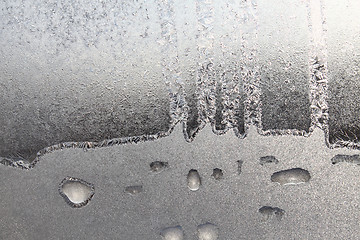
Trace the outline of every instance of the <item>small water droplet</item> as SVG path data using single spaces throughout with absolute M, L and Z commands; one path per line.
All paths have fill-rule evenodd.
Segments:
M 215 225 L 211 223 L 204 223 L 206 224 L 199 225 L 197 229 L 198 233 L 198 239 L 201 240 L 214 240 L 218 239 L 218 227 Z
M 125 192 L 130 194 L 133 195 L 140 193 L 143 191 L 143 186 L 141 185 L 138 185 L 134 186 L 128 186 L 125 188 Z
M 286 211 L 277 207 L 274 208 L 274 213 L 278 221 L 279 219 L 279 222 L 282 218 L 285 212 Z
M 214 170 L 213 168 L 213 172 L 212 177 L 213 175 L 214 179 L 219 180 L 223 178 L 223 171 L 221 169 L 217 168 L 215 168 Z
M 259 209 L 259 214 L 260 212 L 263 216 L 263 221 L 265 221 L 269 219 L 269 218 L 273 213 L 273 208 L 268 206 L 264 206 Z
M 237 162 L 238 166 L 238 175 L 240 175 L 242 171 L 243 160 L 242 162 L 242 160 L 238 160 Z
M 167 162 L 155 161 L 156 162 L 152 162 L 150 165 L 151 171 L 156 172 L 160 172 L 164 170 L 164 169 L 168 167 L 168 163 Z
M 260 165 L 264 165 L 268 163 L 273 163 L 277 164 L 279 163 L 278 159 L 275 158 L 277 157 L 271 156 L 263 156 L 265 157 L 261 157 L 260 160 Z
M 188 188 L 193 191 L 197 191 L 200 187 L 201 183 L 201 179 L 199 174 L 197 170 L 193 169 L 191 169 L 188 174 L 187 177 Z
M 280 221 L 285 213 L 285 210 L 282 209 L 277 207 L 264 206 L 259 209 L 259 214 L 260 212 L 263 216 L 263 221 L 269 220 L 270 216 L 275 215 L 277 219 L 278 220 Z
M 86 205 L 93 196 L 95 192 L 94 186 L 91 184 L 83 180 L 76 178 L 70 177 L 66 177 L 60 184 L 59 188 L 59 192 L 60 194 L 71 207 L 78 208 Z
M 165 240 L 183 240 L 184 238 L 184 234 L 181 226 L 177 226 L 173 227 L 169 227 L 162 230 L 160 234 L 163 238 Z

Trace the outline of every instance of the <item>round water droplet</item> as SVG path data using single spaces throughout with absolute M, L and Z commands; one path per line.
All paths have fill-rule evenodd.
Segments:
M 218 239 L 218 230 L 217 226 L 211 223 L 204 223 L 206 224 L 199 225 L 197 230 L 198 232 L 198 239 L 201 240 L 214 240 Z
M 223 178 L 223 171 L 221 169 L 217 168 L 216 168 L 212 170 L 214 171 L 213 172 L 212 176 L 217 180 L 219 180 Z
M 59 190 L 61 196 L 64 197 L 65 201 L 72 207 L 78 208 L 86 205 L 93 196 L 95 192 L 94 193 L 95 190 L 93 185 L 83 180 L 77 178 L 67 177 L 60 183 Z
M 197 170 L 191 169 L 193 170 L 190 170 L 187 176 L 187 180 L 188 188 L 193 191 L 197 191 L 200 187 L 201 183 L 201 179 L 199 174 Z
M 169 227 L 162 230 L 160 234 L 163 238 L 165 240 L 183 240 L 184 238 L 184 234 L 182 229 L 181 226 L 176 226 L 174 227 Z

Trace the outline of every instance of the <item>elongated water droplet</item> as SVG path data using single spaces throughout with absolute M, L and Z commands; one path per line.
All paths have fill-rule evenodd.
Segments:
M 286 170 L 276 172 L 271 176 L 271 180 L 272 182 L 276 182 L 282 185 L 292 185 L 304 183 L 309 181 L 311 177 L 309 172 L 306 170 L 299 168 L 295 168 Z
M 128 186 L 125 188 L 125 192 L 133 195 L 140 193 L 143 191 L 143 186 L 141 185 L 136 185 L 134 186 Z
M 191 169 L 193 170 L 190 170 L 187 176 L 187 178 L 188 188 L 193 191 L 197 191 L 200 187 L 201 183 L 201 179 L 199 174 L 197 170 Z
M 168 167 L 168 163 L 166 162 L 159 161 L 155 161 L 150 164 L 151 171 L 156 172 L 160 172 L 164 170 L 164 169 Z
M 242 160 L 238 160 L 237 162 L 238 166 L 238 175 L 240 175 L 242 171 L 243 160 L 242 162 Z
M 271 156 L 264 156 L 260 158 L 260 165 L 264 165 L 268 163 L 273 163 L 277 164 L 279 163 L 278 159 L 275 158 L 277 157 Z
M 331 160 L 333 164 L 338 164 L 336 163 L 345 162 L 360 165 L 360 155 L 357 154 L 353 155 L 343 155 L 339 154 L 339 155 L 334 156 Z

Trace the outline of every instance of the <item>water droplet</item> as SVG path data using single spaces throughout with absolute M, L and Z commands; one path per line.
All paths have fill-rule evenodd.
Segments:
M 150 165 L 151 171 L 156 172 L 160 172 L 164 170 L 164 169 L 168 167 L 168 163 L 167 162 L 155 161 L 156 162 L 152 162 Z
M 215 168 L 214 170 L 213 168 L 213 172 L 212 177 L 213 175 L 214 179 L 219 180 L 223 178 L 223 171 L 221 169 L 217 168 Z
M 169 227 L 162 230 L 160 234 L 163 238 L 165 240 L 183 240 L 184 238 L 184 234 L 181 226 L 177 226 L 173 227 Z
M 340 154 L 335 156 L 331 159 L 332 163 L 332 164 L 336 164 L 341 162 L 345 162 L 355 164 L 360 165 L 360 155 L 357 154 L 353 155 L 342 155 Z
M 263 216 L 263 221 L 269 220 L 270 216 L 275 215 L 277 219 L 278 220 L 280 221 L 283 216 L 285 212 L 286 211 L 277 207 L 264 206 L 260 208 L 259 211 Z
M 199 174 L 197 170 L 191 169 L 193 170 L 190 170 L 187 176 L 187 178 L 188 188 L 193 191 L 197 191 L 200 187 L 201 183 L 201 179 Z
M 242 171 L 243 160 L 242 162 L 242 160 L 238 160 L 237 162 L 238 166 L 238 175 L 240 175 Z
M 309 181 L 311 177 L 309 172 L 306 170 L 299 168 L 295 168 L 286 170 L 276 172 L 272 174 L 271 179 L 272 182 L 276 182 L 282 185 L 292 185 L 304 183 Z
M 260 165 L 264 165 L 268 163 L 273 163 L 277 164 L 279 163 L 278 159 L 275 158 L 277 157 L 271 156 L 263 156 L 265 157 L 261 157 L 260 160 Z
M 125 188 L 125 192 L 130 194 L 133 195 L 140 193 L 143 191 L 143 186 L 141 185 L 138 185 L 134 186 L 128 186 Z
M 260 212 L 263 216 L 263 219 L 264 221 L 269 219 L 269 218 L 273 213 L 273 208 L 268 206 L 264 206 L 259 209 L 259 214 Z
M 211 223 L 204 223 L 206 224 L 199 225 L 197 229 L 198 233 L 198 239 L 201 240 L 214 240 L 218 239 L 218 230 L 217 226 Z
M 93 196 L 95 192 L 94 193 L 95 190 L 93 185 L 83 180 L 76 178 L 71 177 L 67 177 L 60 183 L 59 190 L 60 194 L 71 207 L 78 208 L 86 205 Z
M 279 222 L 282 218 L 285 212 L 286 211 L 277 207 L 274 208 L 274 213 L 278 221 L 279 219 Z

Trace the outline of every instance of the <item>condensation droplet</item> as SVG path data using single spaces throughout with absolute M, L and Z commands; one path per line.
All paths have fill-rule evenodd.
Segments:
M 213 172 L 212 177 L 213 175 L 214 179 L 219 180 L 223 178 L 223 171 L 221 169 L 217 168 L 215 168 L 214 170 L 213 168 Z
M 271 216 L 275 215 L 276 219 L 280 221 L 285 213 L 285 210 L 282 209 L 277 207 L 264 206 L 259 209 L 259 214 L 260 212 L 263 216 L 263 221 L 264 221 L 268 220 Z
M 309 181 L 311 177 L 309 172 L 306 170 L 299 168 L 292 168 L 294 169 L 283 170 L 272 174 L 271 179 L 272 182 L 276 182 L 282 185 L 290 185 L 301 184 Z
M 197 191 L 200 187 L 201 183 L 201 179 L 199 174 L 197 170 L 191 169 L 193 170 L 190 170 L 187 176 L 187 180 L 188 188 L 193 191 Z
M 160 234 L 163 238 L 165 240 L 183 240 L 184 238 L 184 234 L 181 226 L 177 226 L 173 227 L 169 227 L 162 230 Z
M 242 171 L 243 160 L 242 162 L 242 160 L 238 160 L 237 162 L 238 166 L 238 175 L 240 175 Z
M 151 163 L 150 166 L 152 172 L 160 172 L 162 171 L 169 166 L 167 162 L 157 161 L 155 161 Z
M 273 163 L 277 164 L 279 163 L 278 159 L 275 158 L 277 157 L 271 156 L 263 156 L 265 157 L 261 157 L 260 160 L 260 165 L 264 165 L 268 163 Z
M 218 227 L 215 225 L 211 223 L 204 223 L 206 224 L 199 225 L 197 229 L 198 233 L 198 239 L 201 240 L 214 240 L 218 239 Z
M 130 194 L 133 195 L 141 193 L 143 190 L 143 186 L 141 185 L 137 185 L 133 186 L 129 186 L 125 187 L 125 192 Z
M 342 162 L 352 163 L 353 164 L 360 165 L 360 155 L 357 154 L 353 155 L 344 155 L 338 154 L 331 159 L 332 163 L 332 164 L 336 164 Z
M 60 194 L 71 207 L 78 208 L 86 205 L 93 196 L 95 192 L 95 190 L 93 184 L 91 184 L 83 180 L 76 178 L 70 177 L 66 177 L 60 184 L 59 188 L 59 192 Z
M 138 185 L 134 186 L 129 186 L 125 188 L 125 192 L 130 194 L 133 195 L 141 193 L 143 190 L 143 186 L 141 185 Z

